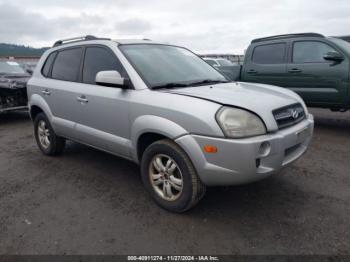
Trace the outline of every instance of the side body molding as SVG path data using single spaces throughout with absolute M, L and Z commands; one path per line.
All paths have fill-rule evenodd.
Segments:
M 149 133 L 156 133 L 167 137 L 171 139 L 175 139 L 188 133 L 184 128 L 175 123 L 168 119 L 152 115 L 144 115 L 135 119 L 132 125 L 131 130 L 131 143 L 132 143 L 131 147 L 132 153 L 131 151 L 132 158 L 137 164 L 138 162 L 137 147 L 137 143 L 139 138 L 142 134 Z

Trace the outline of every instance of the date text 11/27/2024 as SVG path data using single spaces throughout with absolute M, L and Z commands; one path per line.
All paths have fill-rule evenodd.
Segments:
M 197 256 L 128 256 L 127 259 L 129 261 L 191 261 L 220 261 L 219 257 L 215 256 L 206 255 L 200 256 L 201 255 Z

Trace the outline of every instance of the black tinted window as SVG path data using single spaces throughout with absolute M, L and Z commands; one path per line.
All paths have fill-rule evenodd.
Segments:
M 97 47 L 88 47 L 86 50 L 84 65 L 83 70 L 83 82 L 85 83 L 94 84 L 96 75 L 98 72 L 103 71 L 115 70 L 122 74 L 121 70 L 121 66 L 115 55 L 103 48 Z
M 209 64 L 213 66 L 218 64 L 213 60 L 204 60 Z
M 326 44 L 321 42 L 313 41 L 305 41 L 301 42 L 295 42 L 293 46 L 293 62 L 295 63 L 299 63 L 325 62 L 327 61 L 323 59 L 323 56 L 329 52 L 334 51 L 335 51 L 333 48 Z
M 69 81 L 77 81 L 78 79 L 81 59 L 82 53 L 82 48 L 73 48 L 75 49 L 70 49 L 61 51 L 58 53 L 53 66 L 52 71 L 52 78 Z
M 252 60 L 254 63 L 261 64 L 281 64 L 285 62 L 286 44 L 282 43 L 277 43 L 279 44 L 273 44 L 258 46 L 254 48 Z
M 55 52 L 54 52 L 50 54 L 47 59 L 42 70 L 42 74 L 47 77 L 49 74 L 50 69 L 53 62 L 57 53 Z

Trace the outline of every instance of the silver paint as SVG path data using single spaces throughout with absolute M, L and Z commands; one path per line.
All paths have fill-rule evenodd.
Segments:
M 54 80 L 43 77 L 40 70 L 49 53 L 62 47 L 52 48 L 43 55 L 28 85 L 29 108 L 36 106 L 42 109 L 47 116 L 53 128 L 58 135 L 74 140 L 139 163 L 137 151 L 137 143 L 141 135 L 147 133 L 156 133 L 172 139 L 185 150 L 191 159 L 201 180 L 208 185 L 228 185 L 245 183 L 261 179 L 279 171 L 283 167 L 300 157 L 306 150 L 313 132 L 313 120 L 301 98 L 292 91 L 269 85 L 238 82 L 161 91 L 150 90 L 119 49 L 117 45 L 127 42 L 119 41 L 95 40 L 64 45 L 64 47 L 99 44 L 110 48 L 121 62 L 128 74 L 135 89 L 125 89 Z M 223 105 L 242 108 L 255 113 L 262 119 L 267 128 L 267 135 L 242 139 L 226 139 L 214 116 Z M 303 105 L 307 118 L 294 126 L 279 131 L 272 110 L 298 102 Z M 261 167 L 256 166 L 260 144 L 267 141 L 271 143 L 271 153 L 261 158 Z M 207 144 L 218 146 L 218 154 L 204 153 L 202 147 Z M 297 141 L 298 133 L 306 128 L 309 132 L 304 141 Z M 299 143 L 299 147 L 292 155 L 285 157 L 285 150 Z M 128 43 L 154 43 L 149 41 L 128 40 Z M 46 96 L 42 91 L 50 92 Z

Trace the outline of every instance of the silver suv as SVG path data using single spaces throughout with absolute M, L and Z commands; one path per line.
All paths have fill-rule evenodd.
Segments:
M 40 149 L 45 155 L 57 155 L 63 151 L 66 139 L 73 140 L 130 160 L 140 164 L 143 183 L 153 198 L 161 207 L 174 212 L 183 212 L 194 206 L 204 195 L 206 186 L 221 186 L 242 184 L 259 180 L 278 172 L 283 167 L 297 159 L 306 151 L 313 132 L 313 118 L 298 95 L 291 91 L 273 86 L 258 84 L 231 82 L 191 51 L 181 47 L 144 40 L 112 40 L 87 36 L 82 38 L 57 41 L 54 46 L 43 55 L 28 85 L 28 93 L 30 113 L 34 123 L 35 138 Z

